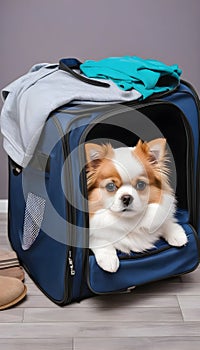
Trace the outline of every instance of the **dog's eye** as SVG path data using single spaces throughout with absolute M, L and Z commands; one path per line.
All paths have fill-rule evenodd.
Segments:
M 136 190 L 141 191 L 143 191 L 146 187 L 146 183 L 143 181 L 141 180 L 137 182 L 136 185 Z
M 105 186 L 107 191 L 109 192 L 113 192 L 117 189 L 116 185 L 112 182 L 110 183 L 109 183 Z

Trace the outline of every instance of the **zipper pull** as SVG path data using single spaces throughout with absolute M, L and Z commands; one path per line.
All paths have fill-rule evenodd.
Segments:
M 72 253 L 70 249 L 68 259 L 70 271 L 71 276 L 74 276 L 75 274 L 74 266 L 72 258 Z

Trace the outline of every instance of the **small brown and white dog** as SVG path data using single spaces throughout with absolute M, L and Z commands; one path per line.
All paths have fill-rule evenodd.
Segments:
M 166 141 L 163 137 L 149 142 L 142 142 L 140 139 L 134 148 L 124 147 L 115 149 L 109 144 L 101 145 L 90 143 L 85 145 L 87 165 L 86 166 L 90 225 L 89 246 L 95 256 L 99 266 L 106 271 L 115 272 L 119 269 L 119 261 L 116 250 L 129 254 L 130 251 L 139 252 L 145 251 L 154 247 L 154 243 L 162 236 L 170 245 L 178 247 L 185 245 L 187 242 L 187 237 L 182 227 L 176 221 L 174 217 L 176 206 L 176 202 L 173 190 L 169 184 L 168 173 L 168 169 L 166 165 Z

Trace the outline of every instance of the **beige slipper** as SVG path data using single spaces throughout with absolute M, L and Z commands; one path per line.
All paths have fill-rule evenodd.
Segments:
M 0 310 L 3 310 L 13 306 L 19 302 L 26 296 L 27 292 L 27 288 L 23 283 L 23 282 L 16 278 L 4 276 L 0 276 Z
M 0 250 L 0 276 L 14 277 L 19 279 L 22 281 L 24 280 L 25 276 L 23 268 L 20 265 L 19 261 L 15 252 L 14 251 L 10 251 Z

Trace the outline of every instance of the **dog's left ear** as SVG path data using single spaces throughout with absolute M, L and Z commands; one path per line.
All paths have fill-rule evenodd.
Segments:
M 152 161 L 157 162 L 159 162 L 163 160 L 165 156 L 166 152 L 166 139 L 164 138 L 157 138 L 159 139 L 155 139 L 147 143 L 149 147 L 150 152 L 152 156 Z

